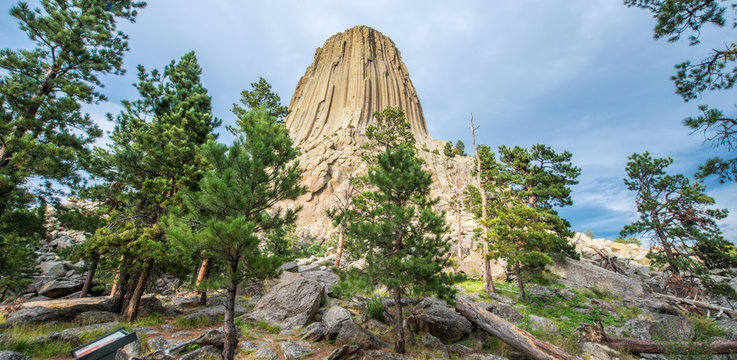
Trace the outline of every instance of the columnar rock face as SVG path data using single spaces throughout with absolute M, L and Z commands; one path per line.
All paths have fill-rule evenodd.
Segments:
M 418 96 L 411 81 L 407 70 L 393 41 L 374 29 L 364 26 L 358 26 L 335 35 L 328 39 L 322 47 L 316 50 L 314 61 L 308 68 L 299 82 L 291 100 L 290 107 L 291 112 L 285 121 L 296 144 L 301 146 L 316 142 L 330 136 L 337 131 L 351 127 L 362 133 L 373 120 L 373 113 L 389 106 L 400 107 L 405 113 L 417 140 L 422 143 L 428 136 L 425 120 Z
M 441 154 L 444 142 L 429 137 L 421 105 L 407 70 L 393 41 L 379 32 L 366 26 L 358 26 L 332 36 L 316 51 L 314 60 L 298 83 L 290 104 L 290 114 L 284 119 L 291 136 L 301 153 L 299 160 L 304 172 L 302 182 L 307 192 L 291 206 L 303 206 L 297 221 L 298 231 L 316 236 L 325 236 L 336 231 L 325 211 L 345 204 L 351 178 L 366 174 L 367 166 L 361 156 L 368 151 L 361 146 L 366 143 L 365 128 L 376 121 L 372 114 L 389 106 L 399 107 L 404 110 L 418 145 L 418 155 L 426 161 L 426 167 L 434 176 L 432 194 L 448 201 L 456 188 L 462 190 L 471 181 L 470 171 L 473 161 L 468 157 L 447 158 Z M 470 216 L 466 215 L 464 219 L 466 233 L 471 234 Z

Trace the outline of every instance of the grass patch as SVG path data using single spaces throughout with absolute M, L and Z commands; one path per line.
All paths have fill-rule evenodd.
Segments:
M 578 290 L 573 290 L 580 296 L 607 301 L 612 301 L 621 300 L 621 297 L 617 296 L 607 289 L 602 289 L 596 286 L 595 287 Z
M 138 318 L 132 325 L 137 326 L 154 326 L 159 325 L 165 322 L 165 319 L 163 315 L 158 313 L 153 313 L 142 318 Z
M 234 324 L 239 327 L 244 334 L 254 331 L 258 331 L 265 332 L 271 334 L 278 334 L 281 330 L 280 326 L 276 325 L 273 325 L 263 321 L 258 321 L 254 322 L 248 320 L 244 321 L 237 319 Z
M 378 296 L 373 296 L 367 300 L 366 304 L 366 308 L 367 314 L 369 318 L 381 321 L 385 321 L 384 315 L 385 309 L 382 298 Z
M 0 350 L 8 350 L 18 352 L 26 355 L 34 359 L 46 359 L 54 357 L 59 357 L 68 356 L 70 352 L 77 345 L 72 343 L 61 341 L 40 342 L 34 340 L 43 336 L 70 328 L 75 328 L 80 326 L 76 323 L 64 322 L 64 323 L 32 325 L 19 325 L 10 327 L 3 332 L 2 342 L 0 344 Z M 103 335 L 109 331 L 109 329 L 99 329 L 82 333 L 77 335 L 81 343 L 85 343 Z
M 223 322 L 223 315 L 219 313 L 214 319 L 206 315 L 194 317 L 178 317 L 175 321 L 176 326 L 180 329 L 185 329 L 198 328 L 210 326 L 219 323 Z

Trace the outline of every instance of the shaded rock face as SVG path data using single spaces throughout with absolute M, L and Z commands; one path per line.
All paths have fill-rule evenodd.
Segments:
M 446 343 L 457 341 L 470 334 L 473 329 L 472 325 L 467 319 L 456 312 L 448 308 L 446 304 L 438 299 L 430 298 L 425 298 L 411 310 L 412 315 L 406 320 L 410 327 L 417 333 L 429 333 Z
M 316 236 L 326 236 L 335 230 L 325 211 L 335 207 L 340 199 L 344 200 L 350 178 L 363 175 L 367 172 L 367 166 L 360 157 L 368 151 L 360 147 L 367 142 L 365 135 L 366 127 L 376 123 L 373 113 L 389 106 L 399 107 L 404 111 L 418 145 L 418 154 L 426 161 L 426 167 L 434 176 L 432 195 L 450 200 L 455 183 L 451 179 L 451 171 L 459 172 L 457 184 L 461 191 L 470 181 L 471 157 L 457 157 L 450 159 L 441 154 L 444 143 L 429 137 L 423 112 L 416 92 L 400 54 L 393 41 L 373 28 L 358 26 L 332 36 L 316 51 L 314 60 L 298 83 L 289 106 L 291 112 L 285 119 L 285 123 L 295 144 L 302 151 L 299 160 L 304 173 L 302 181 L 307 193 L 288 206 L 303 206 L 296 224 L 299 231 Z M 464 224 L 464 232 L 471 234 L 473 226 Z M 436 149 L 441 151 L 439 155 L 429 152 Z
M 549 268 L 552 272 L 561 277 L 561 282 L 567 285 L 577 288 L 590 288 L 597 287 L 600 289 L 609 291 L 616 295 L 626 298 L 637 297 L 645 294 L 645 290 L 640 282 L 629 278 L 625 276 L 596 266 L 585 262 L 572 259 L 565 259 L 567 260 L 557 262 Z

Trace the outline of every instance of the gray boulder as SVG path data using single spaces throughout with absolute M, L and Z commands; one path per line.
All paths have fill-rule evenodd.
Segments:
M 445 344 L 442 343 L 437 337 L 433 336 L 429 333 L 425 333 L 420 340 L 423 346 L 429 349 L 436 350 L 440 351 L 444 360 L 450 358 L 449 351 Z
M 225 305 L 216 305 L 218 306 L 208 307 L 196 310 L 186 315 L 182 316 L 185 322 L 192 322 L 198 319 L 205 318 L 212 322 L 223 318 L 225 311 Z M 245 308 L 236 304 L 234 311 L 235 317 L 246 313 Z
M 265 342 L 258 342 L 240 341 L 239 346 L 242 351 L 251 352 L 255 351 L 261 348 L 267 347 L 269 344 Z
M 284 342 L 279 344 L 282 354 L 289 360 L 293 360 L 302 358 L 313 354 L 311 347 L 307 344 L 303 343 L 291 342 Z
M 153 351 L 162 351 L 168 349 L 170 345 L 168 341 L 163 337 L 155 337 L 153 338 L 147 339 L 146 343 L 148 348 L 149 349 Z
M 104 297 L 93 298 L 92 296 L 87 298 L 76 299 L 27 302 L 22 304 L 23 308 L 10 314 L 2 326 L 7 327 L 18 324 L 35 324 L 52 321 L 61 321 L 72 320 L 79 313 L 90 311 L 105 311 L 109 310 L 112 303 L 112 298 Z
M 272 349 L 268 347 L 264 347 L 259 349 L 250 355 L 251 357 L 255 359 L 268 360 L 277 360 L 278 356 Z
M 639 297 L 645 294 L 645 290 L 640 282 L 622 275 L 582 261 L 571 259 L 567 259 L 562 261 L 558 261 L 550 267 L 551 271 L 561 277 L 561 282 L 575 288 L 590 288 L 597 287 L 600 289 L 609 291 L 614 294 L 623 297 Z
M 325 360 L 347 360 L 356 358 L 361 350 L 358 345 L 345 345 L 337 348 L 326 357 Z
M 301 276 L 306 279 L 315 281 L 321 284 L 326 294 L 330 293 L 334 285 L 340 280 L 338 275 L 330 271 L 323 271 L 313 271 L 302 273 Z
M 39 295 L 44 296 L 55 299 L 66 296 L 81 290 L 83 286 L 83 282 L 79 281 L 60 279 L 56 279 L 49 282 L 43 284 L 38 290 Z
M 225 332 L 221 329 L 211 329 L 200 335 L 193 343 L 202 346 L 212 346 L 221 349 L 224 347 L 225 337 Z
M 61 277 L 65 276 L 67 271 L 65 268 L 63 263 L 58 261 L 49 261 L 47 262 L 43 262 L 38 265 L 42 275 L 53 277 Z
M 391 352 L 387 352 L 375 350 L 366 352 L 363 360 L 410 360 L 410 358 L 404 355 L 398 354 Z
M 288 262 L 280 266 L 280 269 L 285 272 L 296 272 L 298 268 L 298 266 L 297 262 L 293 261 L 289 262 Z
M 184 355 L 178 358 L 181 360 L 202 360 L 221 359 L 221 351 L 213 346 L 204 346 Z
M 479 304 L 481 307 L 494 314 L 508 321 L 515 323 L 520 323 L 524 318 L 524 316 L 512 306 L 500 303 L 496 303 L 492 304 Z
M 347 310 L 339 306 L 331 306 L 323 315 L 321 321 L 326 330 L 326 336 L 328 340 L 333 340 L 338 335 L 341 326 L 343 322 L 348 321 L 353 321 L 352 314 Z
M 356 344 L 363 349 L 380 349 L 388 347 L 389 344 L 359 325 L 354 321 L 344 321 L 340 327 L 340 330 L 336 338 L 335 342 L 336 346 Z
M 320 322 L 316 322 L 311 324 L 306 327 L 301 338 L 301 340 L 316 342 L 321 340 L 327 334 L 327 330 Z
M 12 351 L 0 350 L 0 360 L 29 360 L 30 358 L 20 353 Z
M 472 325 L 466 318 L 454 311 L 448 308 L 445 303 L 437 299 L 431 298 L 425 298 L 411 310 L 412 314 L 407 320 L 409 327 L 416 333 L 424 333 L 428 332 L 445 343 L 449 343 L 457 341 L 470 334 L 473 329 Z
M 320 306 L 324 293 L 322 285 L 314 281 L 305 279 L 298 279 L 287 283 L 279 283 L 262 296 L 252 311 L 254 317 L 270 323 L 275 323 L 287 328 L 292 327 L 305 325 L 317 312 Z

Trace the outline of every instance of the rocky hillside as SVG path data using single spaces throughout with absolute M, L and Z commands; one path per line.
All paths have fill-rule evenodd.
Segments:
M 590 329 L 599 329 L 612 338 L 618 337 L 651 343 L 705 344 L 737 341 L 737 313 L 730 302 L 722 298 L 699 298 L 694 306 L 662 293 L 663 274 L 635 260 L 647 250 L 633 245 L 624 245 L 579 234 L 570 240 L 582 251 L 583 259 L 560 261 L 549 269 L 557 276 L 549 282 L 528 286 L 529 302 L 520 302 L 513 280 L 507 282 L 504 267 L 497 263 L 497 294 L 485 295 L 482 282 L 472 276 L 457 285 L 456 301 L 470 303 L 539 339 L 582 359 L 671 359 L 677 352 L 674 347 L 662 354 L 635 354 L 609 345 L 605 339 L 591 335 Z M 458 311 L 454 305 L 427 296 L 408 300 L 404 323 L 411 343 L 406 357 L 391 353 L 393 301 L 382 297 L 382 290 L 374 294 L 353 294 L 335 286 L 340 278 L 331 270 L 336 255 L 333 248 L 324 253 L 285 264 L 280 277 L 243 291 L 236 305 L 237 323 L 241 331 L 238 359 L 451 359 L 496 360 L 525 358 L 520 350 L 506 344 Z M 222 320 L 225 299 L 217 293 L 210 295 L 206 305 L 200 305 L 197 294 L 169 285 L 168 289 L 153 291 L 144 298 L 139 320 L 133 323 L 121 322 L 117 314 L 109 312 L 111 299 L 107 297 L 52 299 L 31 287 L 24 302 L 4 307 L 0 340 L 0 359 L 65 359 L 69 349 L 113 329 L 124 327 L 137 333 L 139 340 L 120 351 L 116 359 L 144 358 L 151 359 L 217 359 L 223 344 Z M 53 259 L 45 262 L 37 282 L 74 281 L 76 265 Z M 473 251 L 454 271 L 471 272 L 475 255 Z M 349 259 L 341 266 L 362 268 L 362 261 Z M 609 259 L 618 266 L 615 272 L 604 259 Z M 46 268 L 59 269 L 59 274 L 50 274 Z M 48 243 L 39 250 L 49 251 Z M 55 239 L 66 239 L 57 232 Z

